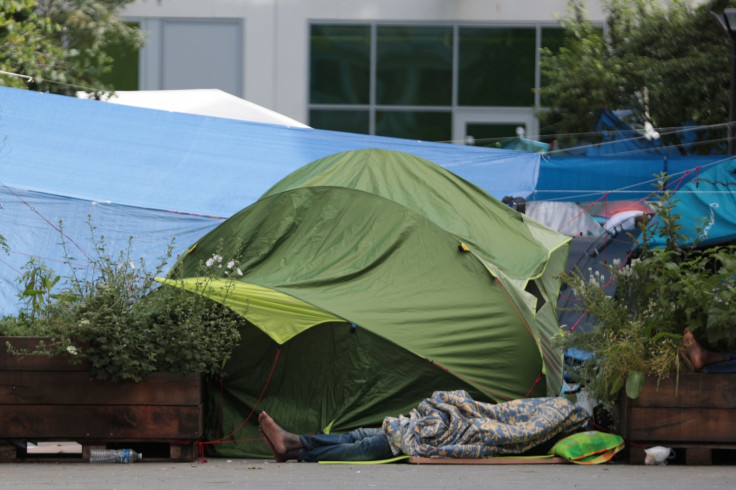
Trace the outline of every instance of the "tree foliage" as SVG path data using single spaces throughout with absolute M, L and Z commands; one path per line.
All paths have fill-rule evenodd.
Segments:
M 569 0 L 567 17 L 561 21 L 568 37 L 565 46 L 555 53 L 545 48 L 542 53 L 542 74 L 548 82 L 541 90 L 542 98 L 553 108 L 540 114 L 546 134 L 570 134 L 591 132 L 602 109 L 631 111 L 637 124 L 648 122 L 661 129 L 662 144 L 674 144 L 685 154 L 683 132 L 675 130 L 685 123 L 712 127 L 697 134 L 702 144 L 694 146 L 699 151 L 710 151 L 713 145 L 708 142 L 722 138 L 725 133 L 724 124 L 728 119 L 731 41 L 712 13 L 736 6 L 735 0 L 710 0 L 696 6 L 692 0 L 671 0 L 660 2 L 648 0 L 605 0 L 607 18 L 604 28 L 595 25 L 587 18 L 583 0 Z
M 0 70 L 24 75 L 34 80 L 6 75 L 0 75 L 0 84 L 18 88 L 30 87 L 40 89 L 45 87 L 43 80 L 63 80 L 65 75 L 61 69 L 63 65 L 64 49 L 53 41 L 58 33 L 59 27 L 46 18 L 40 16 L 34 11 L 35 3 L 31 0 L 0 0 Z
M 0 70 L 20 74 L 31 79 L 0 75 L 0 84 L 22 88 L 69 95 L 81 89 L 96 92 L 115 89 L 103 81 L 104 75 L 110 71 L 114 61 L 109 53 L 112 47 L 123 46 L 128 49 L 137 50 L 143 45 L 143 38 L 139 30 L 124 23 L 117 15 L 117 11 L 134 0 L 0 0 Z

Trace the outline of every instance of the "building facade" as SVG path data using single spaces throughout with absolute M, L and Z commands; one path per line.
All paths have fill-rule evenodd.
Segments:
M 153 90 L 160 89 L 219 88 L 318 128 L 418 139 L 484 145 L 499 137 L 516 135 L 520 131 L 532 139 L 544 133 L 534 114 L 545 106 L 534 89 L 544 84 L 539 67 L 541 47 L 558 48 L 564 40 L 558 19 L 566 14 L 567 0 L 207 0 L 143 0 L 127 6 L 122 18 L 139 24 L 149 40 L 135 61 L 137 73 L 128 89 Z M 604 19 L 599 1 L 587 1 L 588 15 L 594 22 Z

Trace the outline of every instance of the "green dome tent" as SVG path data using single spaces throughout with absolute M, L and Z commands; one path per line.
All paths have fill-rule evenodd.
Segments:
M 570 240 L 499 202 L 484 191 L 431 162 L 409 154 L 385 150 L 357 150 L 332 155 L 309 164 L 282 180 L 252 205 L 224 222 L 189 249 L 166 282 L 200 292 L 226 304 L 249 320 L 240 345 L 226 365 L 223 384 L 208 388 L 205 433 L 217 455 L 224 457 L 259 457 L 271 454 L 258 438 L 255 410 L 264 410 L 293 432 L 343 431 L 362 426 L 379 426 L 384 416 L 405 414 L 435 390 L 467 389 L 477 400 L 496 401 L 559 394 L 562 381 L 562 356 L 549 342 L 558 329 L 555 306 L 560 284 L 557 276 L 564 268 Z M 202 292 L 202 269 L 208 265 L 219 276 Z

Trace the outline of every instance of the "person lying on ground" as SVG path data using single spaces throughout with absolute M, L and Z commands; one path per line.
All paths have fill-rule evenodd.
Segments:
M 683 349 L 681 352 L 682 359 L 690 371 L 702 371 L 708 373 L 729 373 L 736 372 L 736 351 L 717 352 L 707 349 L 697 341 L 694 335 L 686 328 L 682 339 Z
M 336 434 L 297 435 L 287 431 L 281 427 L 265 412 L 260 412 L 259 417 L 259 430 L 263 438 L 277 462 L 282 462 L 292 459 L 309 462 L 328 461 L 367 461 L 388 459 L 394 457 L 387 434 L 383 429 L 375 428 L 360 428 L 347 433 Z
M 381 428 L 360 428 L 347 433 L 307 435 L 291 433 L 280 426 L 265 412 L 259 413 L 259 430 L 264 441 L 278 463 L 293 459 L 313 462 L 324 461 L 372 461 L 389 459 L 403 454 L 416 457 L 479 458 L 508 454 L 521 454 L 560 434 L 573 432 L 588 422 L 588 415 L 583 408 L 562 397 L 519 399 L 497 404 L 475 401 L 464 390 L 438 391 L 411 410 L 409 417 L 385 417 Z

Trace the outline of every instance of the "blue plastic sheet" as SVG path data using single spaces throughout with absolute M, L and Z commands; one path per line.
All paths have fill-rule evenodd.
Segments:
M 512 151 L 298 128 L 131 107 L 84 99 L 0 87 L 0 207 L 0 234 L 6 238 L 9 254 L 0 253 L 0 314 L 16 313 L 18 307 L 16 279 L 30 257 L 41 259 L 62 276 L 67 274 L 58 226 L 61 219 L 66 240 L 75 259 L 82 264 L 92 252 L 88 215 L 98 235 L 104 235 L 108 253 L 114 256 L 127 248 L 129 238 L 133 235 L 132 260 L 142 258 L 152 267 L 175 238 L 174 254 L 180 253 L 225 219 L 253 203 L 274 184 L 303 165 L 331 154 L 359 148 L 382 148 L 411 153 L 435 162 L 501 199 L 506 195 L 528 197 L 536 186 L 540 155 Z

